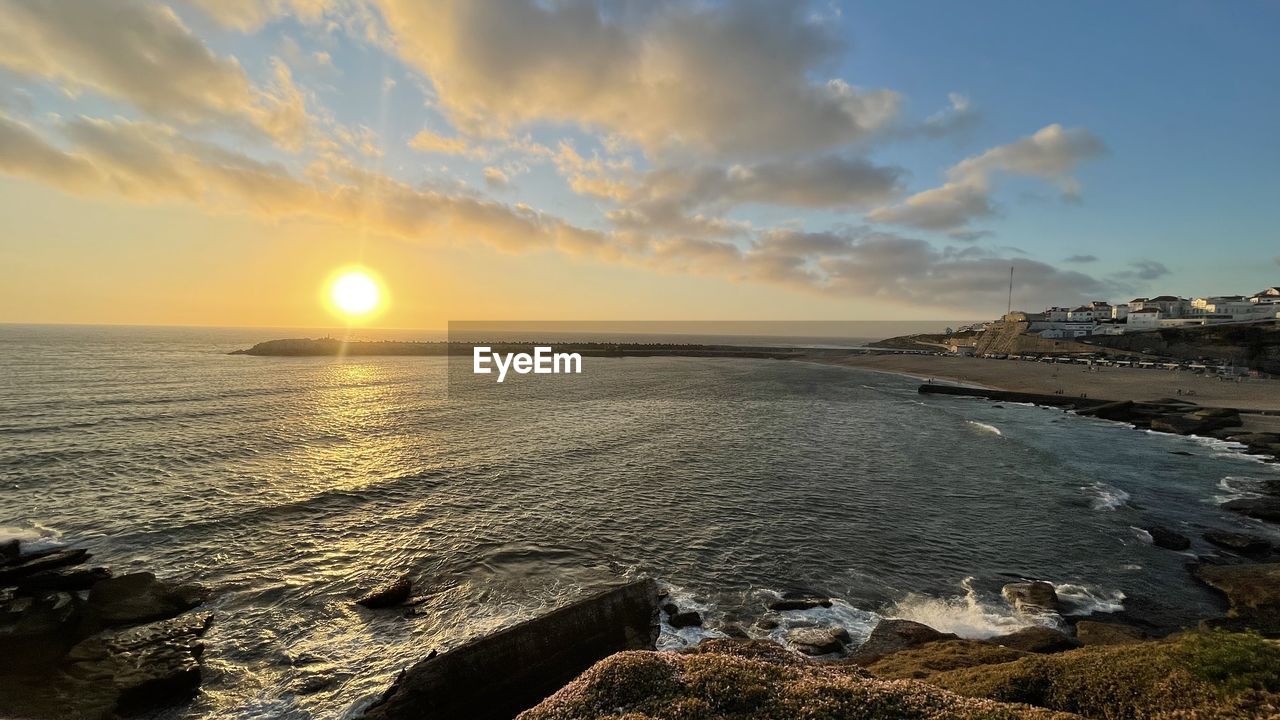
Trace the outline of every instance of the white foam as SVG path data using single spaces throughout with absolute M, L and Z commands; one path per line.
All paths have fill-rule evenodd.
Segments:
M 1144 529 L 1130 525 L 1130 528 L 1138 539 L 1142 542 L 1149 545 L 1153 543 L 1153 538 L 1150 532 Z
M 1000 429 L 993 425 L 973 420 L 968 420 L 967 423 L 987 432 L 1000 436 L 1003 434 Z
M 1214 502 L 1219 504 L 1233 500 L 1262 497 L 1262 494 L 1248 488 L 1255 487 L 1262 481 L 1258 478 L 1243 476 L 1225 476 L 1217 483 L 1217 487 L 1225 492 L 1213 496 Z
M 695 645 L 707 639 L 727 637 L 723 632 L 706 628 L 707 616 L 710 609 L 709 604 L 697 600 L 692 593 L 676 586 L 665 585 L 663 589 L 667 592 L 670 601 L 682 611 L 696 610 L 703 619 L 703 625 L 674 629 L 669 623 L 669 615 L 664 611 L 660 611 L 660 634 L 655 647 L 659 650 L 674 650 Z
M 29 522 L 22 525 L 0 525 L 0 542 L 15 539 L 19 540 L 24 550 L 36 550 L 59 546 L 62 544 L 62 533 L 55 529 L 44 526 L 36 522 Z
M 968 577 L 961 584 L 963 595 L 941 598 L 915 594 L 909 595 L 894 607 L 889 616 L 918 622 L 940 631 L 953 633 L 963 638 L 983 639 L 1012 632 L 1037 625 L 1053 627 L 1058 625 L 1058 616 L 1021 613 L 1001 600 L 983 601 L 973 587 L 973 577 Z
M 808 627 L 829 628 L 841 627 L 850 634 L 849 647 L 856 647 L 866 641 L 875 626 L 882 617 L 874 612 L 859 609 L 840 599 L 832 598 L 830 608 L 819 607 L 778 612 L 776 618 L 779 624 L 767 634 L 769 639 L 789 648 L 794 649 L 787 637 L 791 630 Z M 774 599 L 781 598 L 779 594 L 773 593 Z
M 1094 495 L 1090 508 L 1094 510 L 1113 511 L 1126 504 L 1130 497 L 1129 493 L 1100 481 L 1080 489 Z
M 1081 584 L 1069 583 L 1058 584 L 1054 583 L 1055 590 L 1066 614 L 1075 615 L 1089 615 L 1097 612 L 1112 613 L 1123 610 L 1123 601 L 1126 597 L 1125 592 L 1109 590 Z

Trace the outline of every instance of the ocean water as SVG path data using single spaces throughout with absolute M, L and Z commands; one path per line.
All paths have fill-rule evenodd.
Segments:
M 448 364 L 442 358 L 264 358 L 225 353 L 288 332 L 256 330 L 0 326 L 0 536 L 89 547 L 102 564 L 204 583 L 215 589 L 203 692 L 165 718 L 350 718 L 416 659 L 530 617 L 625 577 L 656 576 L 683 604 L 706 612 L 708 629 L 664 633 L 664 648 L 698 640 L 729 622 L 750 626 L 778 593 L 803 588 L 838 598 L 832 609 L 787 613 L 773 638 L 800 624 L 841 624 L 860 637 L 882 616 L 907 617 L 976 638 L 1055 619 L 1019 617 L 998 599 L 1000 585 L 1023 578 L 1050 580 L 1076 613 L 1127 612 L 1172 626 L 1220 612 L 1216 599 L 1188 577 L 1184 564 L 1208 549 L 1198 536 L 1206 528 L 1280 535 L 1263 525 L 1219 511 L 1216 504 L 1280 473 L 1224 443 L 1165 436 L 1043 408 L 917 394 L 910 378 L 790 361 L 670 358 L 586 359 L 584 376 L 531 378 L 517 386 L 448 393 Z M 360 587 L 401 571 L 411 573 L 423 601 L 410 612 L 362 610 L 350 601 Z M 1190 554 L 1153 548 L 1140 525 L 1165 524 L 1194 538 Z

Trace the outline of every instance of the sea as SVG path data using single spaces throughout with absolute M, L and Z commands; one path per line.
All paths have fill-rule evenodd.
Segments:
M 1280 472 L 1229 443 L 1156 434 L 1032 405 L 917 394 L 919 379 L 809 362 L 718 358 L 586 358 L 582 375 L 531 376 L 469 389 L 450 382 L 450 360 L 434 357 L 282 358 L 228 354 L 262 340 L 308 334 L 281 330 L 0 325 L 0 539 L 19 536 L 29 547 L 78 546 L 118 573 L 141 570 L 213 588 L 202 692 L 191 704 L 161 713 L 162 718 L 347 718 L 355 716 L 416 660 L 535 616 L 626 579 L 654 577 L 682 607 L 704 613 L 704 628 L 664 629 L 660 645 L 668 650 L 717 635 L 729 624 L 783 643 L 795 627 L 839 625 L 863 639 L 883 616 L 913 619 L 965 637 L 982 638 L 1062 618 L 1019 614 L 999 598 L 1002 584 L 1031 578 L 1054 583 L 1069 615 L 1135 619 L 1172 629 L 1223 612 L 1218 598 L 1190 578 L 1185 565 L 1213 548 L 1200 538 L 1209 529 L 1280 536 L 1273 528 L 1220 510 L 1222 500 L 1245 496 Z M 371 612 L 352 603 L 363 589 L 404 572 L 413 577 L 416 606 Z M 756 628 L 770 601 L 792 590 L 833 597 L 832 607 L 782 613 L 775 629 Z M 1142 526 L 1163 525 L 1192 538 L 1187 553 L 1155 548 Z

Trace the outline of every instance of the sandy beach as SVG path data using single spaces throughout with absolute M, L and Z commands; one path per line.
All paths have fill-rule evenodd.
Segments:
M 1066 395 L 1077 396 L 1084 392 L 1090 398 L 1145 401 L 1177 397 L 1205 406 L 1238 408 L 1244 410 L 1280 412 L 1280 381 L 1251 379 L 1235 382 L 1177 371 L 1110 367 L 1091 369 L 1084 366 L 962 357 L 909 355 L 862 355 L 833 360 L 837 364 L 979 385 L 1013 391 L 1053 394 L 1060 389 Z M 1280 417 L 1249 415 L 1249 425 L 1261 429 L 1280 428 Z

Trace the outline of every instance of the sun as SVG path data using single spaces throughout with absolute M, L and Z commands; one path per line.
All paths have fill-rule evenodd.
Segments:
M 380 310 L 384 304 L 384 294 L 380 284 L 375 275 L 366 269 L 357 267 L 348 267 L 335 272 L 328 284 L 328 302 L 335 313 L 349 320 L 356 320 L 365 318 Z

